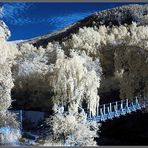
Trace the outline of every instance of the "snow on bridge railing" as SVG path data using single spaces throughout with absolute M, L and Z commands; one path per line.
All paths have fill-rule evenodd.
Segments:
M 97 108 L 96 109 L 96 115 L 94 116 L 93 117 L 91 113 L 89 114 L 88 115 L 87 120 L 89 121 L 93 121 L 102 122 L 107 120 L 112 119 L 116 117 L 120 117 L 120 116 L 128 114 L 132 112 L 134 112 L 138 110 L 144 109 L 147 105 L 145 100 L 142 100 L 144 101 L 138 99 L 138 97 L 134 97 L 136 98 L 131 101 L 130 101 L 127 99 L 122 100 L 118 101 L 105 104 L 101 105 Z

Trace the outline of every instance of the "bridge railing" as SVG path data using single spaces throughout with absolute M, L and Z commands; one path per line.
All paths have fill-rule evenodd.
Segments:
M 109 103 L 103 104 L 96 108 L 96 115 L 94 116 L 93 117 L 92 113 L 87 113 L 87 119 L 90 120 L 97 120 L 98 122 L 105 121 L 108 119 L 112 119 L 116 117 L 118 117 L 122 115 L 127 115 L 125 114 L 130 113 L 144 108 L 148 105 L 148 101 L 143 100 L 139 100 L 139 97 L 138 99 L 137 97 L 132 100 L 125 99 L 123 100 L 113 102 Z M 17 120 L 20 124 L 20 128 L 22 131 L 23 115 L 23 110 L 12 110 L 10 111 L 16 113 L 17 119 Z
M 146 103 L 143 99 L 143 101 L 138 99 L 138 97 L 133 98 L 135 99 L 128 101 L 130 100 L 126 99 L 114 102 L 101 105 L 97 108 L 96 109 L 96 115 L 94 116 L 93 117 L 91 113 L 88 114 L 88 120 L 93 120 L 104 121 L 108 119 L 110 119 L 121 116 L 121 115 L 125 115 L 132 112 L 139 110 L 140 110 L 146 107 Z

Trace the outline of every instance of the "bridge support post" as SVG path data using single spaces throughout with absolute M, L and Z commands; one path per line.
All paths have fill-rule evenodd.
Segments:
M 116 100 L 116 105 L 114 107 L 115 113 L 115 117 L 119 117 L 118 110 L 118 105 Z
M 112 119 L 112 116 L 110 111 L 110 107 L 108 107 L 107 110 L 108 110 L 108 114 L 107 118 L 110 119 Z
M 116 109 L 118 109 L 118 102 L 116 100 Z
M 136 101 L 135 99 L 136 104 L 136 108 L 139 109 L 141 109 L 138 99 L 137 95 L 136 97 Z
M 128 99 L 126 99 L 126 107 L 128 107 Z
M 105 105 L 104 103 L 103 108 L 104 116 L 106 113 L 106 112 L 105 109 L 106 111 Z
M 110 112 L 112 112 L 112 104 L 110 102 Z
M 123 108 L 123 100 L 121 100 L 121 107 L 120 105 L 121 109 L 121 114 L 124 115 L 126 114 Z
M 136 111 L 136 109 L 134 103 L 133 102 L 131 103 L 132 107 L 132 111 Z
M 126 107 L 127 113 L 131 113 L 130 109 L 129 108 L 129 103 L 127 98 L 126 100 Z
M 102 121 L 106 121 L 105 120 L 102 108 L 100 110 L 101 117 L 100 120 Z

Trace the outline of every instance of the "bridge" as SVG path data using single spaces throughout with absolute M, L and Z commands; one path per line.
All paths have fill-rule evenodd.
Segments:
M 118 101 L 105 104 L 103 104 L 96 108 L 96 115 L 94 116 L 91 115 L 93 114 L 87 114 L 87 120 L 91 122 L 94 121 L 96 121 L 98 123 L 104 122 L 108 120 L 113 120 L 114 118 L 118 118 L 118 117 L 126 115 L 136 111 L 145 109 L 148 105 L 147 103 L 148 101 L 144 100 L 143 101 L 137 97 L 132 100 L 125 99 L 123 100 Z M 17 120 L 20 124 L 20 129 L 18 129 L 21 133 L 22 135 L 24 132 L 22 125 L 24 116 L 23 113 L 25 111 L 21 110 L 15 110 L 17 111 L 11 110 L 11 112 L 15 113 L 17 118 Z M 12 130 L 17 130 L 15 129 L 11 129 L 8 127 L 3 127 L 1 128 L 0 129 L 0 133 L 11 133 Z M 30 137 L 33 139 L 35 139 L 37 138 L 36 134 L 35 136 L 29 133 L 29 134 L 26 135 Z M 37 112 L 36 112 L 37 114 L 39 113 Z M 24 133 L 26 134 L 26 132 Z
M 122 100 L 101 105 L 100 106 L 96 108 L 96 114 L 94 117 L 92 114 L 88 114 L 87 119 L 89 121 L 95 121 L 99 123 L 104 122 L 108 120 L 111 120 L 118 117 L 123 116 L 127 114 L 129 114 L 133 112 L 135 112 L 139 110 L 145 109 L 147 105 L 145 100 L 142 101 L 137 98 L 139 97 L 134 98 L 134 99 L 130 101 L 127 99 Z
M 125 99 L 118 101 L 109 103 L 100 105 L 100 106 L 96 108 L 96 115 L 94 116 L 91 114 L 87 114 L 87 120 L 90 121 L 95 121 L 99 123 L 104 122 L 108 120 L 111 120 L 118 117 L 123 116 L 127 114 L 129 114 L 136 111 L 145 109 L 148 104 L 146 104 L 146 100 L 143 100 L 143 101 L 137 97 L 136 97 L 132 100 Z M 17 111 L 11 110 L 11 112 L 15 113 L 17 118 L 17 122 L 18 120 L 20 124 L 20 128 L 21 130 L 23 129 L 22 125 L 24 116 L 23 113 L 25 111 L 21 110 L 15 110 Z M 38 113 L 37 111 L 36 113 Z

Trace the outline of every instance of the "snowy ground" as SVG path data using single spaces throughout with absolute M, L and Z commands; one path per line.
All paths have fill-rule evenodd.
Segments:
M 1 129 L 0 127 L 0 131 L 1 141 L 2 145 L 6 145 L 17 146 L 25 145 L 23 146 L 27 145 L 25 146 L 29 145 L 27 146 L 31 145 L 35 145 L 36 143 L 36 141 L 39 136 L 36 135 L 30 132 L 25 132 L 21 133 L 20 130 L 16 129 L 14 129 L 7 127 L 2 127 Z M 19 135 L 20 137 L 15 136 L 15 135 Z M 17 133 L 19 134 L 16 134 Z

